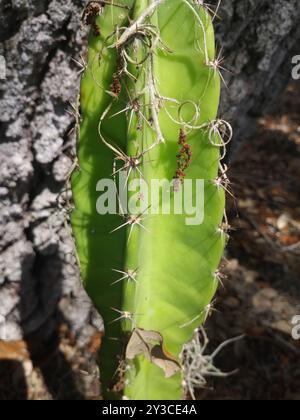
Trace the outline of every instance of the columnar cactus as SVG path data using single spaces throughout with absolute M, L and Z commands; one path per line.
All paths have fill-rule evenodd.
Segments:
M 230 126 L 224 121 L 216 119 L 220 90 L 220 60 L 216 57 L 211 12 L 203 1 L 181 0 L 119 0 L 92 2 L 86 8 L 83 19 L 91 28 L 88 57 L 82 81 L 80 101 L 82 118 L 78 143 L 78 156 L 79 168 L 72 176 L 72 187 L 75 204 L 72 221 L 84 285 L 104 318 L 105 330 L 100 361 L 103 391 L 122 391 L 125 397 L 132 399 L 182 399 L 185 391 L 180 356 L 184 344 L 192 338 L 195 328 L 205 320 L 220 279 L 218 268 L 227 237 L 227 223 L 224 219 L 225 195 L 227 184 L 226 169 L 220 162 L 231 134 Z M 108 179 L 115 185 L 118 214 L 101 214 L 100 204 L 103 200 L 101 179 Z M 147 186 L 148 197 L 141 191 L 127 191 L 135 178 Z M 138 203 L 136 210 L 124 208 L 124 195 Z M 160 195 L 156 204 L 147 199 L 158 191 Z M 176 207 L 181 196 L 185 197 L 183 209 Z M 192 200 L 197 207 L 195 216 L 190 214 Z M 159 180 L 164 188 L 158 190 L 152 180 Z M 120 177 L 124 178 L 124 186 L 118 187 Z M 200 200 L 203 187 L 204 203 Z M 165 200 L 169 193 L 171 203 Z

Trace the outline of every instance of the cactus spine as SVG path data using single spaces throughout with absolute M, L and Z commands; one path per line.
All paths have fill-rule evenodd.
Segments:
M 81 105 L 82 119 L 78 144 L 78 158 L 80 167 L 72 176 L 72 187 L 75 204 L 72 221 L 84 285 L 105 320 L 105 334 L 100 360 L 102 380 L 105 390 L 110 388 L 119 363 L 125 356 L 126 342 L 135 334 L 137 348 L 145 346 L 145 351 L 125 363 L 125 396 L 131 399 L 182 399 L 184 391 L 179 358 L 183 345 L 192 338 L 194 329 L 205 320 L 220 277 L 217 270 L 223 252 L 227 236 L 223 220 L 227 179 L 225 170 L 220 162 L 220 156 L 231 136 L 231 127 L 224 121 L 216 119 L 220 90 L 219 62 L 215 55 L 215 43 L 211 16 L 203 3 L 189 0 L 120 0 L 117 2 L 98 2 L 100 9 L 90 10 L 89 21 L 92 25 L 87 65 L 81 86 Z M 110 177 L 115 184 L 122 170 L 126 173 L 126 186 L 137 177 L 145 182 L 150 196 L 154 188 L 151 180 L 170 180 L 169 191 L 172 205 L 187 189 L 182 180 L 204 180 L 204 219 L 201 224 L 186 223 L 190 215 L 187 210 L 166 214 L 162 192 L 156 209 L 140 194 L 140 208 L 127 214 L 119 205 L 119 215 L 99 215 L 96 208 L 98 180 Z M 155 346 L 159 350 L 156 361 L 151 349 Z M 157 337 L 148 339 L 150 330 Z M 129 200 L 135 192 L 128 192 Z M 119 190 L 118 199 L 125 191 Z

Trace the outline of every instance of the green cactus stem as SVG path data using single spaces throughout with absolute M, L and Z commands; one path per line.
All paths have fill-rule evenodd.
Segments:
M 91 2 L 84 14 L 85 21 L 92 26 L 89 43 L 87 64 L 82 81 L 80 101 L 82 118 L 78 143 L 79 169 L 72 175 L 72 187 L 75 206 L 72 222 L 84 285 L 104 319 L 105 331 L 100 359 L 101 376 L 104 390 L 118 391 L 121 385 L 113 386 L 121 375 L 125 383 L 123 391 L 126 398 L 152 400 L 183 399 L 184 391 L 180 355 L 184 344 L 192 339 L 195 328 L 206 320 L 220 277 L 218 268 L 227 238 L 227 221 L 224 222 L 225 194 L 228 184 L 225 167 L 220 163 L 232 134 L 229 123 L 217 119 L 220 91 L 220 59 L 216 58 L 214 34 L 211 15 L 203 2 L 187 0 L 119 0 L 116 2 Z M 104 199 L 100 180 L 109 178 L 115 191 L 118 214 L 99 214 L 99 198 Z M 192 215 L 189 208 L 177 209 L 178 197 L 185 197 L 196 213 Z M 134 179 L 146 186 L 146 195 L 140 190 L 127 191 Z M 137 202 L 136 211 L 124 208 L 121 198 L 125 195 L 130 203 Z M 122 175 L 126 181 L 124 187 L 117 188 Z M 156 204 L 148 197 L 158 197 Z

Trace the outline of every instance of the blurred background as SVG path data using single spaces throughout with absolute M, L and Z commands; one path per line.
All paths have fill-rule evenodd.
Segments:
M 82 288 L 68 221 L 69 203 L 68 178 L 75 161 L 74 107 L 76 103 L 80 79 L 80 68 L 76 62 L 86 53 L 87 30 L 81 27 L 81 14 L 88 1 L 72 0 L 0 0 L 0 400 L 17 399 L 101 399 L 97 354 L 101 341 L 102 321 Z M 227 159 L 233 195 L 228 197 L 228 214 L 231 227 L 231 239 L 222 264 L 222 271 L 226 274 L 206 326 L 211 351 L 225 340 L 244 333 L 244 338 L 223 351 L 215 361 L 223 373 L 238 369 L 236 374 L 223 379 L 209 380 L 206 389 L 197 394 L 200 399 L 269 399 L 300 400 L 300 341 L 292 337 L 292 319 L 300 313 L 300 77 L 300 10 L 298 0 L 223 0 L 216 21 L 217 43 L 225 59 L 225 77 L 228 87 L 223 89 L 220 114 L 234 126 L 235 134 Z M 209 0 L 213 7 L 218 1 Z

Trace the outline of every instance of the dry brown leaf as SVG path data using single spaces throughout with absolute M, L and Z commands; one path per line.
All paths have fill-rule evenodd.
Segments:
M 137 356 L 143 355 L 147 359 L 154 364 L 159 367 L 164 371 L 166 378 L 168 378 L 178 373 L 181 369 L 180 365 L 174 357 L 165 351 L 163 344 L 163 338 L 159 332 L 153 331 L 148 331 L 140 328 L 136 328 L 133 332 L 127 346 L 126 353 L 126 359 L 133 360 Z

